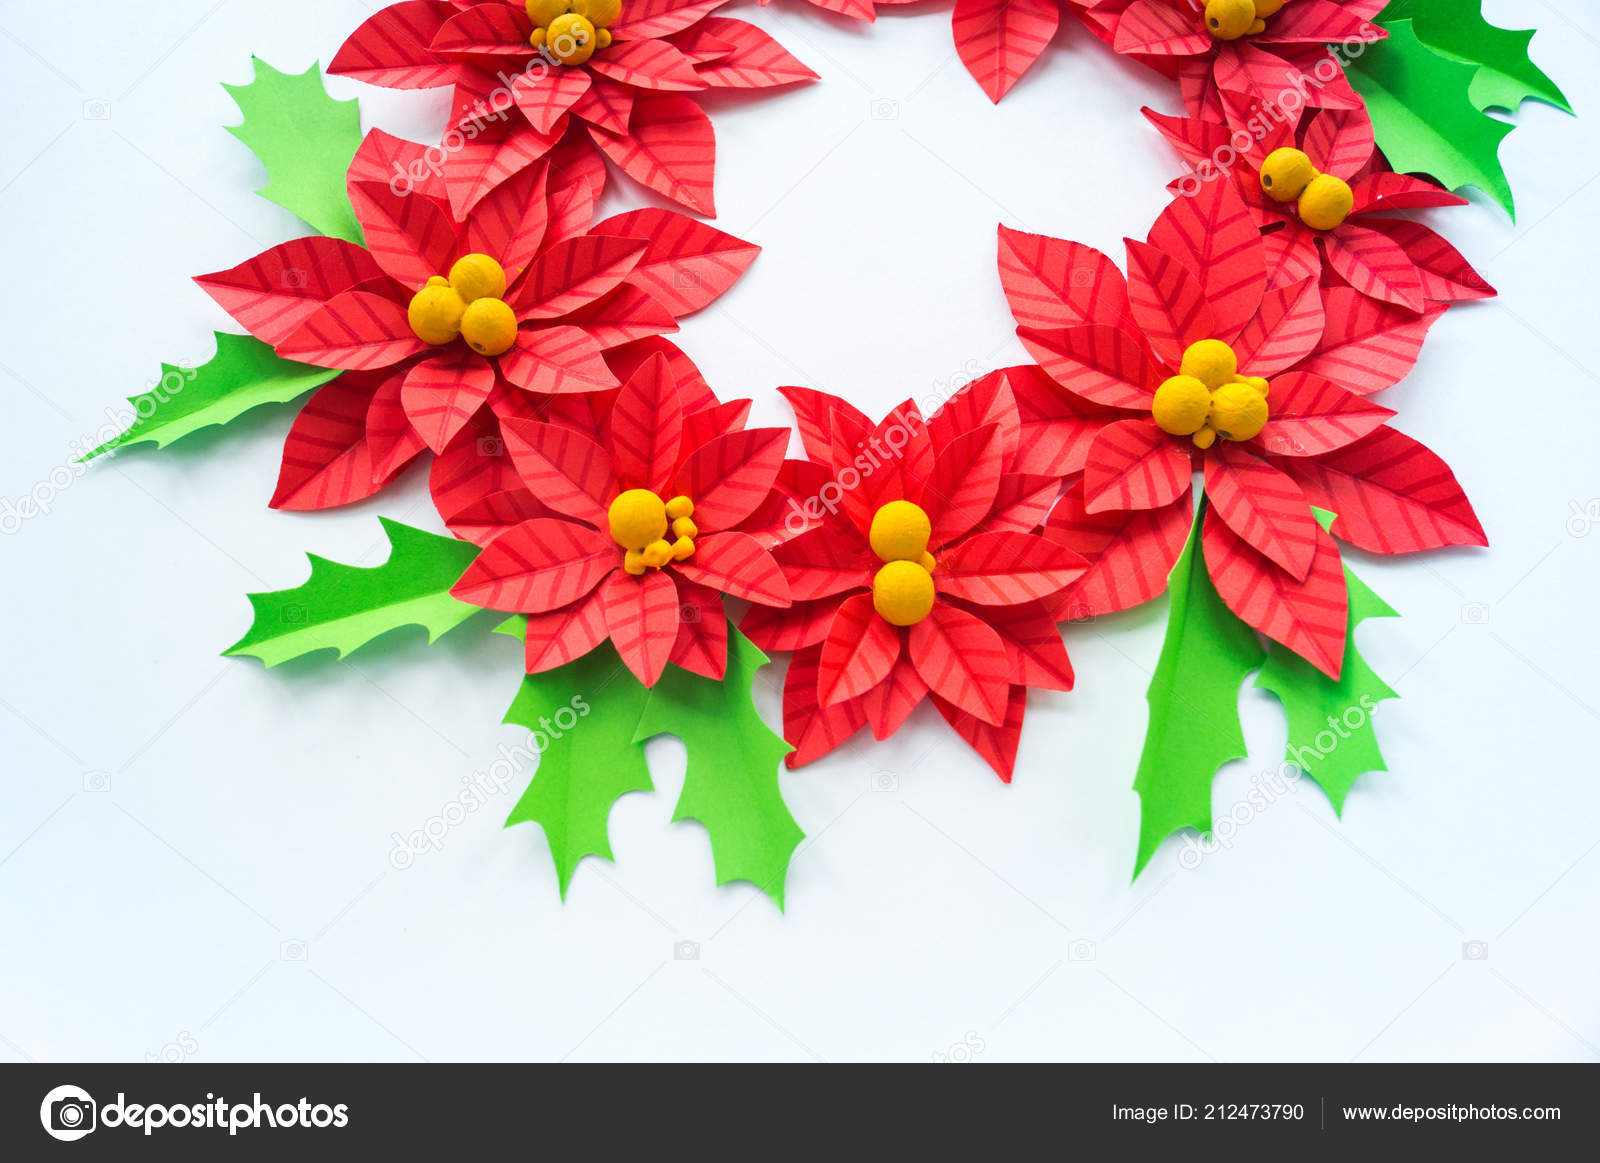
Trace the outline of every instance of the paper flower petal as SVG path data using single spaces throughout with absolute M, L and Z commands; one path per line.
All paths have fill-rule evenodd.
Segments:
M 975 616 L 948 603 L 936 602 L 930 615 L 910 628 L 908 641 L 911 659 L 930 691 L 991 724 L 1003 723 L 1009 687 L 1006 649 L 996 633 Z
M 1084 479 L 1088 512 L 1096 513 L 1111 509 L 1154 509 L 1168 504 L 1189 491 L 1191 472 L 1191 456 L 1178 442 L 1147 420 L 1125 420 L 1104 427 L 1089 450 Z
M 654 686 L 664 670 L 678 636 L 680 611 L 675 582 L 667 571 L 650 570 L 637 577 L 617 569 L 601 586 L 599 593 L 603 602 L 611 641 L 625 664 L 644 686 Z
M 606 535 L 567 520 L 539 518 L 514 526 L 493 539 L 450 591 L 455 598 L 489 609 L 538 614 L 558 609 L 590 593 L 606 576 L 621 565 L 621 551 Z
M 568 425 L 524 420 L 503 420 L 501 427 L 511 459 L 528 489 L 553 510 L 602 529 L 607 525 L 608 507 L 621 490 L 609 456 L 594 440 Z

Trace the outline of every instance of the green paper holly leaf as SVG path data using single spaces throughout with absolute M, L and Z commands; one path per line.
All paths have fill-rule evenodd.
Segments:
M 260 659 L 268 667 L 320 650 L 335 649 L 341 658 L 384 633 L 403 626 L 420 625 L 428 630 L 430 643 L 479 612 L 479 608 L 456 600 L 448 591 L 479 552 L 472 544 L 379 518 L 392 549 L 386 562 L 376 567 L 355 567 L 308 554 L 312 574 L 305 584 L 292 589 L 248 595 L 256 616 L 244 638 L 223 652 L 227 656 L 249 655 Z
M 1376 737 L 1372 715 L 1379 701 L 1399 697 L 1371 668 L 1356 648 L 1355 628 L 1367 618 L 1396 616 L 1396 612 L 1346 566 L 1345 573 L 1349 596 L 1349 621 L 1341 678 L 1335 682 L 1298 655 L 1273 642 L 1254 686 L 1271 691 L 1282 702 L 1289 724 L 1286 759 L 1315 780 L 1327 794 L 1337 814 L 1342 815 L 1343 804 L 1354 782 L 1367 772 L 1387 770 Z M 1317 519 L 1328 529 L 1334 515 L 1316 509 Z
M 342 374 L 339 370 L 315 367 L 279 358 L 270 346 L 254 337 L 217 332 L 215 356 L 197 369 L 163 364 L 161 380 L 151 391 L 128 399 L 136 416 L 124 432 L 80 458 L 80 463 L 117 448 L 151 442 L 160 448 L 205 427 L 227 424 L 244 412 L 264 404 L 289 402 Z
M 1200 536 L 1206 502 L 1203 497 L 1186 545 L 1169 578 L 1170 613 L 1163 648 L 1146 697 L 1150 706 L 1149 724 L 1134 787 L 1141 800 L 1141 826 L 1135 880 L 1166 837 L 1186 827 L 1207 833 L 1212 829 L 1212 784 L 1216 772 L 1225 764 L 1248 754 L 1238 713 L 1239 692 L 1244 679 L 1261 664 L 1265 654 L 1257 634 L 1226 607 L 1208 577 Z
M 1435 52 L 1417 38 L 1410 20 L 1384 21 L 1389 38 L 1369 46 L 1348 64 L 1349 80 L 1366 102 L 1379 146 L 1396 172 L 1429 174 L 1451 191 L 1473 185 L 1491 196 L 1515 219 L 1514 198 L 1497 153 L 1501 142 L 1514 126 L 1482 113 L 1468 96 L 1478 70 Z
M 504 721 L 533 731 L 539 758 L 534 778 L 506 821 L 506 827 L 531 821 L 543 828 L 557 872 L 563 901 L 577 864 L 588 854 L 613 861 L 607 828 L 609 814 L 616 801 L 627 792 L 653 790 L 642 745 L 633 739 L 650 692 L 631 674 L 608 642 L 557 670 L 525 676 Z M 521 639 L 527 620 L 518 617 L 496 629 Z
M 1537 99 L 1571 114 L 1572 108 L 1557 84 L 1531 61 L 1527 49 L 1537 30 L 1508 30 L 1489 24 L 1481 13 L 1481 0 L 1470 5 L 1459 0 L 1391 0 L 1379 21 L 1386 26 L 1393 21 L 1409 19 L 1417 39 L 1438 54 L 1478 69 L 1469 90 L 1469 98 L 1480 111 L 1496 108 L 1514 112 L 1524 100 Z
M 319 233 L 361 245 L 363 236 L 346 192 L 345 175 L 362 139 L 357 100 L 334 100 L 326 92 L 316 63 L 301 75 L 282 74 L 258 58 L 252 57 L 255 73 L 252 83 L 236 86 L 224 85 L 244 115 L 244 123 L 228 130 L 253 151 L 267 168 L 269 183 L 256 192 L 294 213 Z
M 728 631 L 728 666 L 721 683 L 670 666 L 651 693 L 632 739 L 637 743 L 666 732 L 680 737 L 687 748 L 688 762 L 682 793 L 674 811 L 673 821 L 695 818 L 708 829 L 719 886 L 739 879 L 752 881 L 783 910 L 786 874 L 793 852 L 805 835 L 782 801 L 777 775 L 782 760 L 793 748 L 768 728 L 756 710 L 750 691 L 757 672 L 770 659 L 731 624 Z

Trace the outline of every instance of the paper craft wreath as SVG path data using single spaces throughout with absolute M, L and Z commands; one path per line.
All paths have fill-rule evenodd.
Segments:
M 750 400 L 722 401 L 665 333 L 729 289 L 759 248 L 676 212 L 644 208 L 593 223 L 608 158 L 633 179 L 696 211 L 711 213 L 712 128 L 690 92 L 785 85 L 814 75 L 753 25 L 710 15 L 724 0 L 405 0 L 367 19 L 334 58 L 331 71 L 398 88 L 455 87 L 445 139 L 432 147 L 358 130 L 354 103 L 329 100 L 315 71 L 287 77 L 258 62 L 256 80 L 233 90 L 246 119 L 234 131 L 267 165 L 270 196 L 318 231 L 196 280 L 249 334 L 218 334 L 218 352 L 177 395 L 135 397 L 137 421 L 91 457 L 144 441 L 163 445 L 251 409 L 312 394 L 289 429 L 273 508 L 320 509 L 372 496 L 416 457 L 431 453 L 430 494 L 449 537 L 383 520 L 392 553 L 383 565 L 360 569 L 315 558 L 301 587 L 251 596 L 254 624 L 230 650 L 272 665 L 327 649 L 348 653 L 391 629 L 421 624 L 433 639 L 489 609 L 523 646 L 522 684 L 506 716 L 541 739 L 538 771 L 507 823 L 538 822 L 547 838 L 563 895 L 584 856 L 611 857 L 606 818 L 619 795 L 652 789 L 642 743 L 667 732 L 686 742 L 688 769 L 675 816 L 705 825 L 719 882 L 750 879 L 782 908 L 787 867 L 803 835 L 781 799 L 776 767 L 814 762 L 862 730 L 889 737 L 926 698 L 1004 781 L 1012 777 L 1029 689 L 1071 691 L 1075 676 L 1057 625 L 1170 596 L 1167 636 L 1150 688 L 1135 876 L 1176 830 L 1210 830 L 1213 774 L 1245 751 L 1236 698 L 1250 673 L 1285 706 L 1291 761 L 1341 805 L 1359 775 L 1383 768 L 1370 712 L 1393 693 L 1359 655 L 1354 627 L 1393 612 L 1342 563 L 1339 541 L 1382 555 L 1488 543 L 1469 502 L 1443 460 L 1387 423 L 1394 414 L 1370 399 L 1409 373 L 1432 325 L 1451 305 L 1495 293 L 1446 240 L 1401 212 L 1466 204 L 1449 189 L 1474 184 L 1512 208 L 1494 148 L 1511 126 L 1482 112 L 1562 95 L 1525 57 L 1529 37 L 1484 25 L 1475 4 L 1430 0 L 1073 0 L 1073 11 L 1107 44 L 1176 78 L 1187 116 L 1144 112 L 1188 167 L 1144 241 L 1127 239 L 1124 265 L 1082 244 L 999 228 L 999 279 L 1033 363 L 987 373 L 926 415 L 910 400 L 876 423 L 842 398 L 787 386 L 805 458 L 787 459 L 788 429 L 746 429 Z M 953 24 L 962 59 L 995 101 L 1007 92 L 1057 31 L 1058 0 L 957 0 Z M 749 693 L 768 651 L 789 653 L 781 738 L 763 723 Z M 872 0 L 814 0 L 825 8 L 870 21 Z M 723 598 L 748 604 L 736 628 Z

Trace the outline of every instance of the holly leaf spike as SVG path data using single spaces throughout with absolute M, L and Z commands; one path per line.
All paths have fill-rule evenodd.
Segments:
M 752 881 L 783 910 L 786 876 L 791 856 L 805 835 L 782 801 L 777 774 L 782 760 L 793 748 L 767 726 L 756 710 L 750 691 L 758 670 L 769 661 L 766 655 L 730 624 L 728 632 L 728 666 L 723 682 L 714 682 L 671 665 L 651 692 L 633 738 L 637 743 L 666 732 L 680 737 L 687 748 L 688 762 L 682 793 L 674 811 L 673 820 L 697 819 L 710 835 L 718 885 L 741 879 Z
M 312 576 L 298 588 L 247 595 L 256 614 L 248 633 L 224 652 L 225 656 L 253 655 L 269 667 L 324 649 L 334 649 L 342 657 L 390 630 L 416 624 L 427 628 L 430 643 L 478 613 L 480 608 L 455 600 L 448 591 L 479 552 L 472 544 L 379 518 L 392 550 L 384 564 L 372 567 L 351 566 L 308 554 Z

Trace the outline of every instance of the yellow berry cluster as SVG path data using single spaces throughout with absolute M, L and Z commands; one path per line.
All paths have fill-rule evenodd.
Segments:
M 622 492 L 609 506 L 608 519 L 611 536 L 625 551 L 624 568 L 630 575 L 641 575 L 648 569 L 660 569 L 673 561 L 682 561 L 692 556 L 698 529 L 691 517 L 695 506 L 687 496 L 677 496 L 665 502 L 649 489 L 636 488 Z M 666 540 L 669 524 L 675 540 Z
M 609 28 L 620 16 L 621 0 L 526 0 L 526 13 L 535 26 L 529 37 L 529 43 L 564 65 L 578 65 L 587 62 L 596 50 L 608 47 L 613 42 Z
M 1285 147 L 1275 150 L 1264 161 L 1260 175 L 1260 187 L 1268 197 L 1283 204 L 1298 198 L 1298 215 L 1307 227 L 1317 230 L 1331 230 L 1344 223 L 1354 206 L 1353 190 L 1345 181 L 1331 174 L 1319 173 L 1307 154 L 1298 149 Z
M 931 611 L 935 600 L 935 589 L 931 575 L 937 564 L 928 549 L 932 522 L 920 506 L 905 500 L 887 502 L 875 512 L 869 531 L 869 543 L 875 555 L 885 563 L 876 573 L 873 584 L 873 601 L 876 612 L 889 623 L 898 626 L 910 626 L 926 618 Z
M 1169 434 L 1192 437 L 1197 448 L 1208 449 L 1219 436 L 1233 441 L 1249 440 L 1261 432 L 1269 417 L 1268 396 L 1271 387 L 1266 379 L 1240 375 L 1235 351 L 1225 342 L 1209 339 L 1190 344 L 1183 356 L 1179 374 L 1166 380 L 1155 392 L 1152 411 L 1157 426 Z
M 473 252 L 455 261 L 447 277 L 434 275 L 410 300 L 407 319 L 414 334 L 429 345 L 444 345 L 460 337 L 481 355 L 494 356 L 507 352 L 516 340 L 517 326 L 514 310 L 503 300 L 507 284 L 505 272 L 498 261 L 486 255 Z
M 1287 0 L 1208 0 L 1205 9 L 1206 26 L 1214 38 L 1229 41 L 1261 33 L 1265 28 L 1265 18 L 1274 15 L 1283 8 Z

